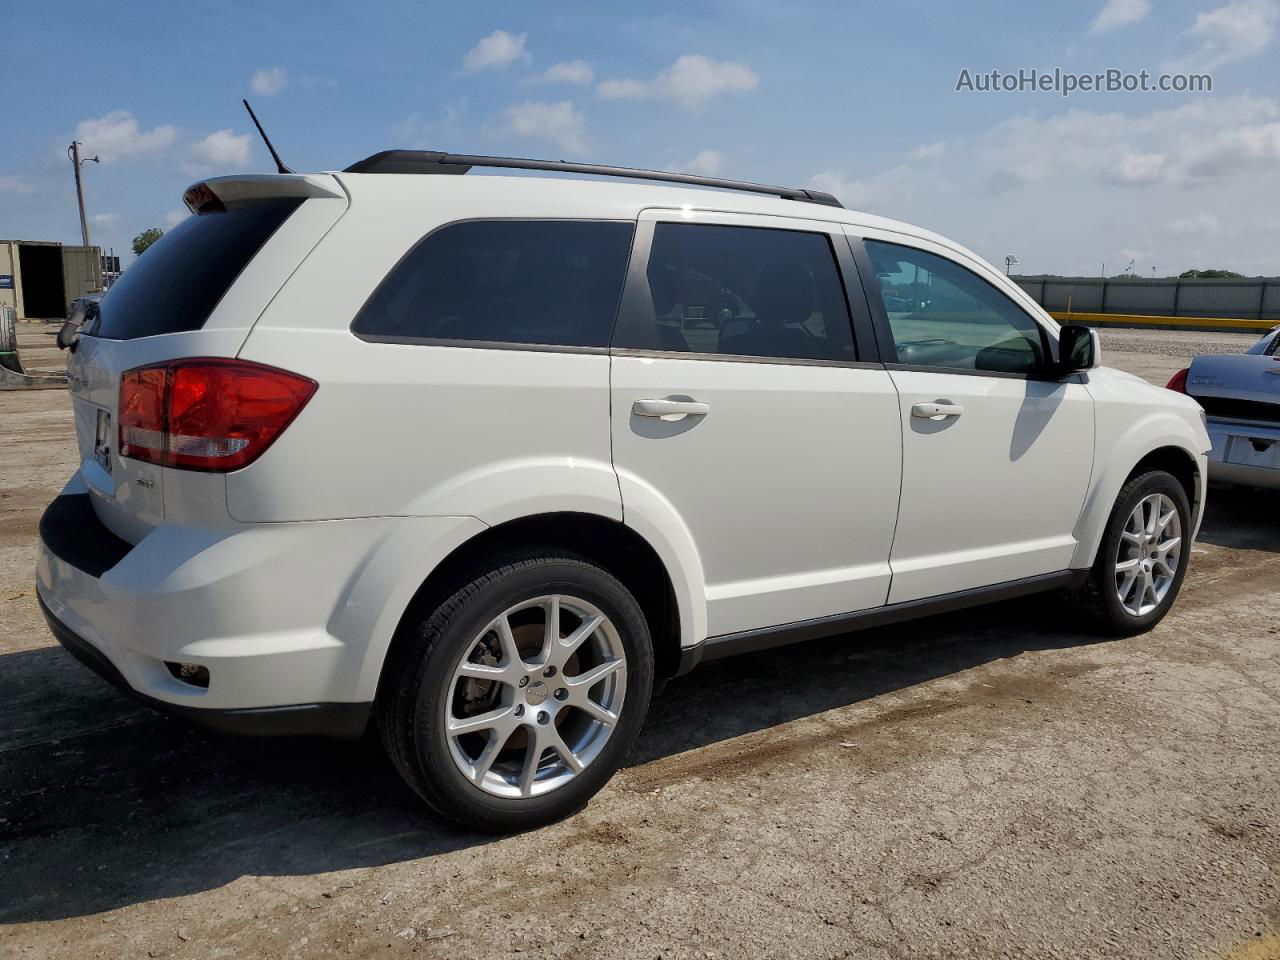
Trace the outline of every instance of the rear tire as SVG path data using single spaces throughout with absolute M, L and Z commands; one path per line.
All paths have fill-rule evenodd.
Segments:
M 386 752 L 406 782 L 441 816 L 486 832 L 520 831 L 558 820 L 582 808 L 622 764 L 638 739 L 653 687 L 653 654 L 646 621 L 635 599 L 612 574 L 571 553 L 549 552 L 509 562 L 472 578 L 403 636 L 388 663 L 376 707 L 378 726 Z
M 1074 597 L 1078 606 L 1101 632 L 1113 636 L 1130 636 L 1149 631 L 1164 618 L 1178 595 L 1190 558 L 1191 511 L 1185 489 L 1169 472 L 1154 470 L 1132 477 L 1119 492 L 1087 581 Z

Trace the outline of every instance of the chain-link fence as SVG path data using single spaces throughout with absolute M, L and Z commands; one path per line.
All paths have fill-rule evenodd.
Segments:
M 1280 278 L 1216 279 L 1140 278 L 1097 278 L 1042 276 L 1015 276 L 1011 278 L 1047 310 L 1140 315 L 1254 319 L 1280 321 Z

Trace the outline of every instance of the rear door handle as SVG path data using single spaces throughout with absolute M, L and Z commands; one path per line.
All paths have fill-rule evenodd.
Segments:
M 710 408 L 708 403 L 689 400 L 655 399 L 640 399 L 633 403 L 632 411 L 634 415 L 642 417 L 659 418 L 670 416 L 705 416 L 709 414 Z
M 964 409 L 962 405 L 941 401 L 923 402 L 914 404 L 911 409 L 911 415 L 916 418 L 936 420 L 951 417 L 958 417 L 964 413 Z

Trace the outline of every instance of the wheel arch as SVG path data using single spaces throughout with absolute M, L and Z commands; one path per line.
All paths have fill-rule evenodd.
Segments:
M 1132 444 L 1132 434 L 1109 452 L 1101 452 L 1100 461 L 1106 464 L 1094 483 L 1076 530 L 1077 548 L 1071 564 L 1073 568 L 1087 568 L 1092 566 L 1114 504 L 1120 490 L 1131 477 L 1151 469 L 1161 469 L 1173 475 L 1186 491 L 1192 514 L 1192 530 L 1197 530 L 1203 510 L 1206 484 L 1204 454 L 1196 452 L 1189 429 L 1176 427 L 1148 438 L 1148 442 L 1140 446 L 1127 457 L 1122 457 L 1119 452 Z
M 405 641 L 406 631 L 458 589 L 484 571 L 516 557 L 540 550 L 562 550 L 580 555 L 611 573 L 635 596 L 645 616 L 653 640 L 656 677 L 674 676 L 680 659 L 681 639 L 686 627 L 689 596 L 678 596 L 677 586 L 659 552 L 644 536 L 623 522 L 592 513 L 556 512 L 522 516 L 487 528 L 459 544 L 428 572 L 400 615 L 379 669 L 378 690 L 388 674 L 387 665 L 394 663 L 396 648 Z
M 1125 482 L 1135 476 L 1147 471 L 1158 469 L 1169 473 L 1177 479 L 1187 495 L 1187 499 L 1192 508 L 1193 517 L 1198 515 L 1198 507 L 1203 495 L 1203 480 L 1195 457 L 1182 446 L 1162 446 L 1151 451 L 1138 461 L 1125 477 Z

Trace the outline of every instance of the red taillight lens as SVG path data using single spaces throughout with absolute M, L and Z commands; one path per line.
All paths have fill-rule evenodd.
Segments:
M 1184 368 L 1173 375 L 1167 385 L 1167 389 L 1185 394 L 1187 393 L 1186 386 L 1189 369 Z
M 119 410 L 119 447 L 121 455 L 152 462 L 161 462 L 164 453 L 165 403 L 167 372 L 165 367 L 146 367 L 125 372 L 121 380 Z
M 279 369 L 245 361 L 212 359 L 188 359 L 127 371 L 121 378 L 119 413 L 119 447 L 121 456 L 187 469 L 223 472 L 243 467 L 259 457 L 299 413 L 318 387 L 313 380 Z

